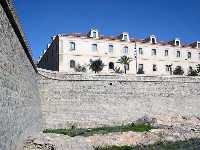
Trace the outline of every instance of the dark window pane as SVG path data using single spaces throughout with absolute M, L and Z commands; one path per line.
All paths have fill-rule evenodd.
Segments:
M 70 60 L 70 68 L 75 68 L 75 61 L 74 60 Z
M 111 62 L 109 64 L 109 69 L 114 69 L 114 64 L 115 63 Z
M 168 56 L 168 50 L 165 50 L 165 56 Z
M 155 38 L 152 38 L 152 44 L 156 44 L 156 42 Z

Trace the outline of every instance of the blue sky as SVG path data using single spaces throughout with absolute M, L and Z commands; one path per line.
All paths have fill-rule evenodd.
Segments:
M 152 33 L 157 36 L 158 40 L 170 40 L 178 36 L 183 42 L 191 42 L 200 40 L 200 0 L 127 0 L 15 0 L 17 10 L 19 15 L 27 37 L 33 50 L 33 57 L 37 60 L 41 53 L 46 47 L 51 40 L 51 36 L 61 33 L 82 32 L 84 33 L 88 32 L 91 27 L 95 27 L 99 30 L 100 34 L 107 35 L 117 35 L 124 31 L 129 32 L 130 36 L 134 38 L 144 38 Z

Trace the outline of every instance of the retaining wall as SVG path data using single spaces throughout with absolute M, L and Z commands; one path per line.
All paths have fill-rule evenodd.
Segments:
M 67 74 L 40 70 L 40 79 L 39 84 L 42 103 L 42 109 L 44 118 L 45 128 L 61 128 L 68 127 L 73 124 L 82 127 L 91 127 L 126 123 L 131 122 L 145 115 L 152 116 L 200 116 L 200 77 L 179 77 L 175 76 L 171 77 L 135 76 L 111 75 L 105 75 Z

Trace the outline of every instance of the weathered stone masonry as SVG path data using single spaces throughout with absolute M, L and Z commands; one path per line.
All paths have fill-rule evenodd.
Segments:
M 31 57 L 31 52 L 26 43 L 22 29 L 12 8 L 10 0 L 0 0 L 0 150 L 20 150 L 21 148 L 23 139 L 28 136 L 40 131 L 44 122 L 44 128 L 54 128 L 67 127 L 73 124 L 83 127 L 90 127 L 125 123 L 133 121 L 145 115 L 156 116 L 196 116 L 200 117 L 200 78 L 184 77 L 154 77 L 140 76 L 106 75 L 65 74 L 40 70 L 39 75 Z M 41 106 L 44 120 L 42 122 Z
M 23 139 L 27 136 L 35 133 L 41 130 L 41 117 L 40 100 L 36 78 L 36 69 L 31 58 L 30 52 L 24 40 L 24 36 L 22 35 L 22 31 L 16 19 L 11 3 L 5 0 L 1 0 L 0 3 L 0 150 L 16 150 L 21 149 Z
M 90 127 L 115 124 L 126 123 L 133 121 L 145 115 L 154 116 L 200 116 L 200 78 L 184 77 L 161 77 L 135 76 L 127 76 L 117 75 L 113 76 L 77 74 L 72 75 L 55 72 L 51 72 L 40 70 L 41 76 L 39 83 L 42 101 L 42 109 L 45 120 L 44 121 L 45 128 L 59 128 L 67 127 L 73 124 L 83 127 Z

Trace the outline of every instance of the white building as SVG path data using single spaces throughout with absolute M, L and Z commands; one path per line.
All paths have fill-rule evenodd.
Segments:
M 129 57 L 133 60 L 129 65 L 128 69 L 127 74 L 136 74 L 139 70 L 139 73 L 143 72 L 144 74 L 149 75 L 170 75 L 176 66 L 181 66 L 186 75 L 191 66 L 194 70 L 197 64 L 200 64 L 200 42 L 195 42 L 191 44 L 184 44 L 177 38 L 169 42 L 165 42 L 159 41 L 153 34 L 147 38 L 142 40 L 132 39 L 128 35 L 127 31 L 116 37 L 101 36 L 96 29 L 91 29 L 88 34 L 81 34 L 77 33 L 69 34 L 62 34 L 52 37 L 52 43 L 48 45 L 48 46 L 40 60 L 38 64 L 38 67 L 46 69 L 51 70 L 62 72 L 73 73 L 75 72 L 75 68 L 78 64 L 81 65 L 87 66 L 87 72 L 92 72 L 88 68 L 90 60 L 95 60 L 99 58 L 103 61 L 105 65 L 106 65 L 101 73 L 105 74 L 109 74 L 114 73 L 114 68 L 119 67 L 123 70 L 123 66 L 117 63 L 117 62 L 120 57 L 125 55 Z

